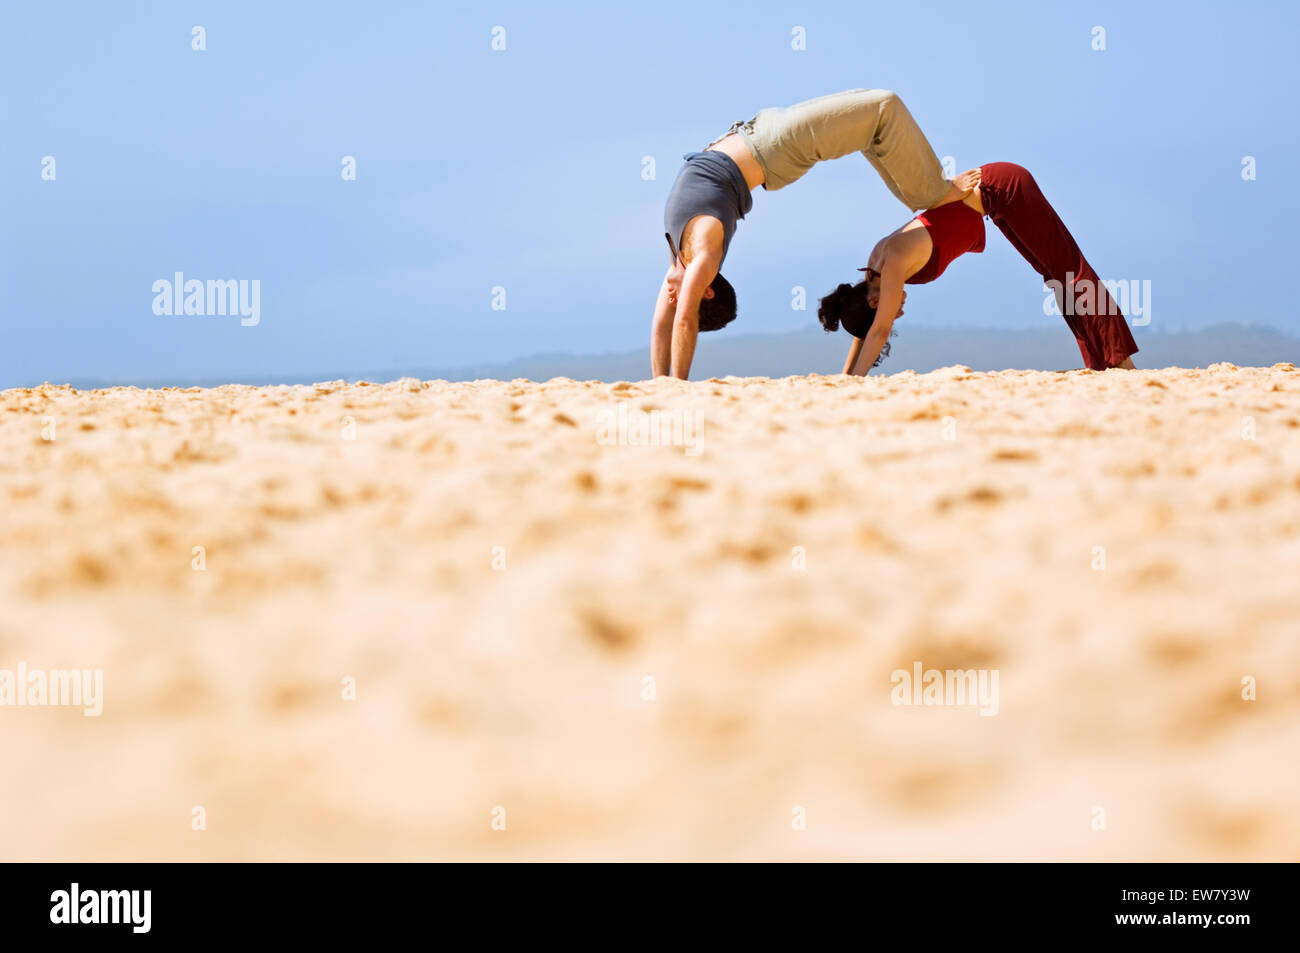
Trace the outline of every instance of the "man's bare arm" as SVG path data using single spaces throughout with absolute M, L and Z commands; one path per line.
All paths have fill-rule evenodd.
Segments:
M 671 367 L 671 347 L 674 318 L 676 309 L 674 304 L 670 299 L 672 293 L 667 277 L 659 292 L 652 321 L 651 348 L 652 375 L 656 377 L 669 375 Z M 668 272 L 671 277 L 672 268 Z
M 687 266 L 677 298 L 677 306 L 673 324 L 671 342 L 671 375 L 683 380 L 688 379 L 698 335 L 699 305 L 705 293 L 718 273 L 718 264 L 711 255 L 700 255 Z

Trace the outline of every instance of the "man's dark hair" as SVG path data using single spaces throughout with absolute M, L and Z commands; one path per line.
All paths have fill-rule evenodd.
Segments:
M 873 326 L 877 310 L 868 304 L 868 279 L 855 284 L 842 283 L 819 301 L 818 318 L 824 329 L 829 333 L 833 333 L 841 327 L 856 338 L 864 338 Z M 877 366 L 890 352 L 890 344 L 887 340 L 873 366 Z
M 701 299 L 699 311 L 699 332 L 721 330 L 737 316 L 737 301 L 734 289 L 720 273 L 712 281 L 713 298 Z

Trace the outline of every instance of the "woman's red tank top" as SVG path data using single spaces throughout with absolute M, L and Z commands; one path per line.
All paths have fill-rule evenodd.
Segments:
M 959 201 L 924 211 L 916 217 L 928 230 L 932 243 L 932 252 L 926 264 L 917 272 L 905 280 L 905 284 L 921 284 L 931 282 L 940 276 L 954 259 L 967 252 L 981 253 L 985 246 L 985 233 L 982 216 L 972 208 Z

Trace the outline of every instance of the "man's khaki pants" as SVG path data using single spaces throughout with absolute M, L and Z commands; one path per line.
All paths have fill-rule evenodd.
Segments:
M 896 197 L 914 211 L 933 207 L 950 189 L 934 151 L 901 99 L 892 91 L 856 89 L 816 98 L 785 108 L 766 108 L 747 121 L 738 121 L 727 131 L 741 134 L 763 170 L 766 190 L 775 191 L 799 179 L 816 163 L 861 151 Z

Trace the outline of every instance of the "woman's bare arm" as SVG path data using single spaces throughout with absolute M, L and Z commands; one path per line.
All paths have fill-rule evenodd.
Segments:
M 863 338 L 853 337 L 842 374 L 851 374 L 856 363 L 859 354 L 863 346 Z
M 901 309 L 906 268 L 901 259 L 894 257 L 886 260 L 881 271 L 880 295 L 874 321 L 863 342 L 855 365 L 850 373 L 864 377 L 874 365 L 888 339 L 893 324 Z

